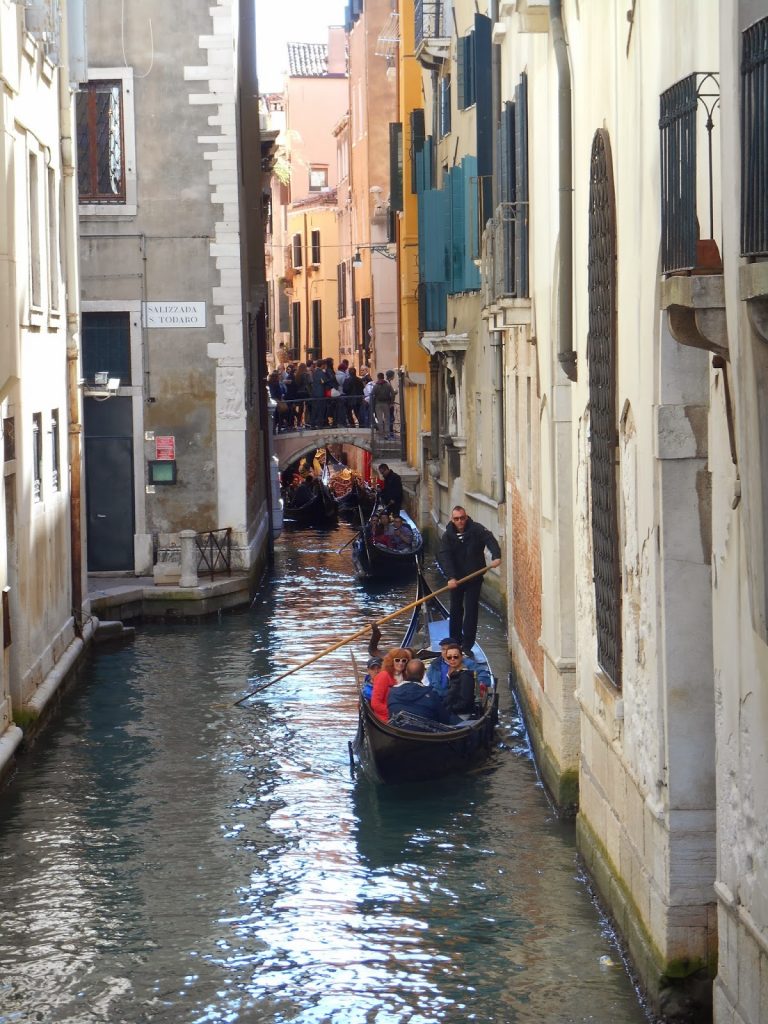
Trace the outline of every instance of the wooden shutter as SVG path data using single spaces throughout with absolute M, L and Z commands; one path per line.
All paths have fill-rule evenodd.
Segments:
M 396 211 L 403 211 L 403 156 L 402 133 L 402 122 L 389 124 L 390 164 L 390 209 Z

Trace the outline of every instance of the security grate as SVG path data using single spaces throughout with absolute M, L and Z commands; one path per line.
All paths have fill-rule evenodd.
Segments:
M 607 131 L 601 129 L 595 133 L 591 157 L 589 207 L 588 284 L 589 310 L 587 346 L 591 445 L 590 463 L 591 509 L 597 636 L 598 664 L 617 687 L 621 687 L 621 574 L 619 558 L 616 463 L 617 434 L 616 417 L 616 217 L 610 141 Z

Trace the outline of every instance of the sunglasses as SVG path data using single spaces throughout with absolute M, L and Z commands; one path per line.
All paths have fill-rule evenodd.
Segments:
M 405 657 L 395 657 L 392 661 L 399 662 L 407 662 L 409 658 Z
M 458 654 L 449 654 L 445 655 L 446 660 L 461 660 L 462 655 Z
M 465 514 L 460 516 L 452 516 L 452 520 L 455 521 L 464 521 L 468 518 Z

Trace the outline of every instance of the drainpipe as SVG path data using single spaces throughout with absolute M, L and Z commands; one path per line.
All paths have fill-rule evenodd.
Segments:
M 495 455 L 496 499 L 500 505 L 505 501 L 505 429 L 504 384 L 505 378 L 503 333 L 499 331 L 491 331 L 490 340 L 493 356 L 493 371 L 495 406 L 494 413 Z M 500 185 L 497 172 L 498 162 L 498 133 L 501 117 L 501 53 L 499 44 L 492 43 L 491 53 L 492 109 L 492 192 L 493 212 L 498 208 Z M 496 24 L 498 20 L 498 0 L 490 0 L 490 16 L 492 24 Z
M 80 391 L 79 296 L 79 268 L 77 198 L 77 183 L 72 109 L 73 99 L 68 78 L 68 60 L 58 69 L 59 85 L 60 145 L 61 149 L 62 179 L 61 183 L 64 215 L 61 227 L 65 236 L 65 282 L 68 438 L 70 510 L 71 601 L 75 632 L 78 637 L 83 637 L 82 503 L 81 499 L 82 481 L 81 466 L 82 454 L 81 395 Z M 61 51 L 63 55 L 69 53 L 66 12 L 61 20 Z
M 573 218 L 572 169 L 571 77 L 562 14 L 562 0 L 550 0 L 550 16 L 558 76 L 558 102 L 559 142 L 558 165 L 559 189 L 559 330 L 558 359 L 567 378 L 574 383 L 577 379 L 577 354 L 573 347 L 572 294 L 573 284 L 572 225 Z

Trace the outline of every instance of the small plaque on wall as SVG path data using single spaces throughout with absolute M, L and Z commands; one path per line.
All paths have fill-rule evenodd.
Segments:
M 167 436 L 155 435 L 155 458 L 159 461 L 168 461 L 175 460 L 175 435 L 165 435 Z

